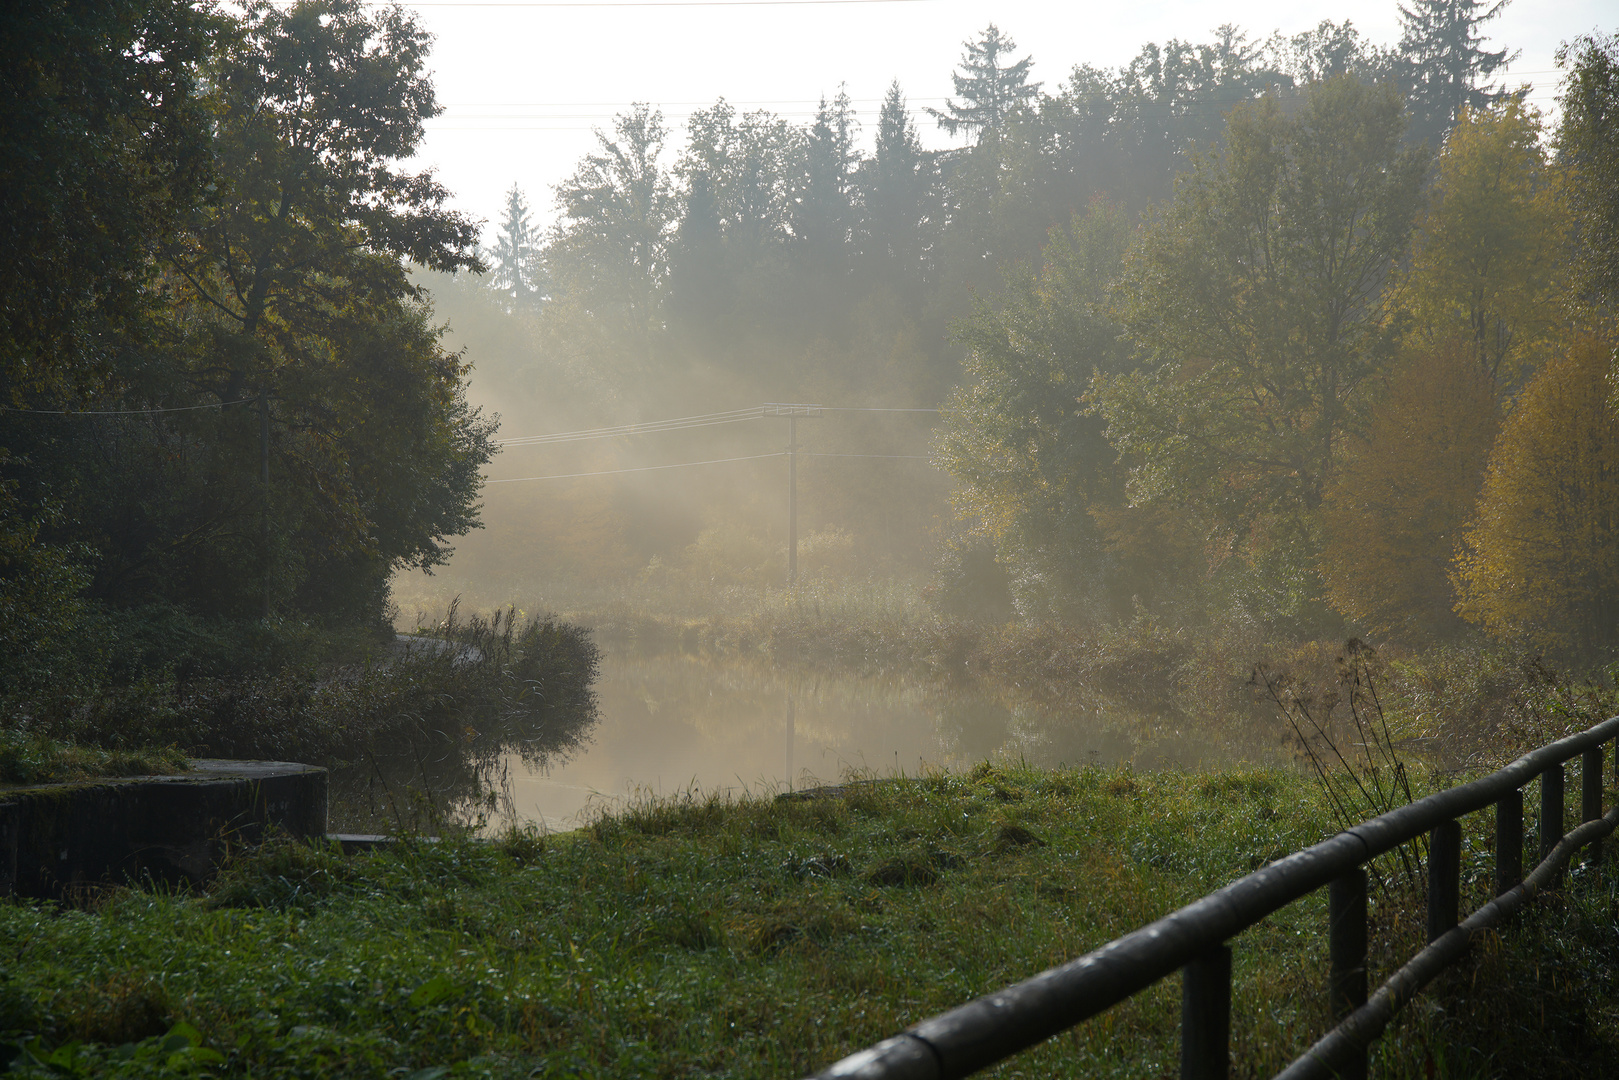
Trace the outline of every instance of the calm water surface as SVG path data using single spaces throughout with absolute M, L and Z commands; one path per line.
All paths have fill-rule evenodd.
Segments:
M 855 771 L 880 775 L 967 767 L 987 759 L 1023 761 L 1043 766 L 1128 762 L 1142 768 L 1224 764 L 1234 759 L 1232 749 L 1175 729 L 1174 722 L 1120 707 L 1073 711 L 1016 702 L 976 682 L 959 686 L 893 677 L 834 677 L 755 664 L 715 662 L 684 654 L 646 655 L 608 647 L 597 687 L 599 714 L 582 748 L 541 762 L 508 753 L 504 761 L 513 809 L 520 819 L 559 829 L 575 828 L 596 812 L 641 796 L 718 791 L 767 793 L 837 782 Z

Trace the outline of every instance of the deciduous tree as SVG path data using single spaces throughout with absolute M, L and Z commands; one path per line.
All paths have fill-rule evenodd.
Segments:
M 1562 117 L 1556 139 L 1560 162 L 1569 168 L 1571 176 L 1571 201 L 1578 223 L 1580 283 L 1591 298 L 1609 306 L 1610 312 L 1619 302 L 1619 37 L 1595 34 L 1578 38 L 1558 51 L 1558 64 L 1566 70 L 1562 101 Z
M 1515 389 L 1552 344 L 1563 321 L 1570 266 L 1570 220 L 1564 195 L 1563 173 L 1549 164 L 1542 146 L 1540 117 L 1517 100 L 1510 100 L 1492 108 L 1466 109 L 1440 154 L 1429 204 L 1418 226 L 1411 266 L 1403 280 L 1403 301 L 1417 335 L 1432 345 L 1458 338 L 1468 341 L 1477 361 L 1503 394 Z
M 1151 368 L 1104 381 L 1097 389 L 1112 441 L 1132 461 L 1132 501 L 1183 506 L 1209 516 L 1237 558 L 1230 568 L 1266 585 L 1266 596 L 1249 601 L 1260 615 L 1295 616 L 1309 599 L 1317 546 L 1317 512 L 1347 436 L 1363 424 L 1368 380 L 1390 360 L 1386 275 L 1407 248 L 1426 160 L 1422 149 L 1404 147 L 1402 103 L 1392 91 L 1342 76 L 1309 86 L 1292 116 L 1271 99 L 1233 111 L 1224 149 L 1200 157 L 1168 208 L 1151 222 L 1127 266 L 1120 298 L 1125 326 L 1155 357 Z
M 1462 337 L 1419 350 L 1391 377 L 1363 432 L 1347 441 L 1343 463 L 1324 491 L 1320 572 L 1327 598 L 1338 611 L 1373 632 L 1409 643 L 1425 642 L 1451 634 L 1460 628 L 1451 576 L 1463 531 L 1473 514 L 1487 459 L 1500 424 L 1494 381 L 1477 360 L 1474 342 Z
M 1460 614 L 1498 636 L 1524 638 L 1550 648 L 1591 656 L 1619 646 L 1619 421 L 1610 409 L 1608 372 L 1619 340 L 1588 333 L 1577 336 L 1568 350 L 1545 365 L 1524 390 L 1505 423 L 1491 456 L 1476 517 L 1466 533 L 1466 550 L 1457 569 Z
M 1097 371 L 1116 372 L 1125 365 L 1129 349 L 1107 311 L 1107 297 L 1129 239 L 1130 220 L 1119 208 L 1097 202 L 1066 229 L 1053 230 L 1038 270 L 1026 267 L 1009 272 L 1001 296 L 982 303 L 960 332 L 967 354 L 964 384 L 951 396 L 938 445 L 939 461 L 956 477 L 956 509 L 992 537 L 1003 561 L 1013 568 L 1015 589 L 1025 610 L 1034 613 L 1086 610 L 1099 615 L 1116 606 L 1118 583 L 1091 511 L 1118 502 L 1122 479 L 1099 418 L 1081 400 Z

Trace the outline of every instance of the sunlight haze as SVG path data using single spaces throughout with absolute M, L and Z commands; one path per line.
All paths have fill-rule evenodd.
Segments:
M 993 21 L 1035 60 L 1033 76 L 1053 92 L 1077 63 L 1110 68 L 1125 64 L 1148 42 L 1208 40 L 1217 26 L 1230 21 L 1254 40 L 1311 29 L 1323 20 L 1351 21 L 1368 42 L 1392 46 L 1399 36 L 1397 3 L 1347 4 L 1341 2 L 1108 5 L 1055 4 L 1008 0 L 992 5 L 955 0 L 858 0 L 787 3 L 584 3 L 557 5 L 442 0 L 410 6 L 436 38 L 431 65 L 444 114 L 430 123 L 419 162 L 435 168 L 459 207 L 485 220 L 487 234 L 513 182 L 526 193 L 537 224 L 553 219 L 552 189 L 593 146 L 592 129 L 610 127 L 615 114 L 642 100 L 660 107 L 673 134 L 665 153 L 676 152 L 685 115 L 723 96 L 741 111 L 765 108 L 796 124 L 810 122 L 820 96 L 832 97 L 845 82 L 864 127 L 862 145 L 868 149 L 877 106 L 890 81 L 898 79 L 914 111 L 943 105 L 964 41 Z M 1533 87 L 1530 100 L 1544 110 L 1554 109 L 1558 76 L 1553 57 L 1560 42 L 1597 27 L 1608 7 L 1596 0 L 1517 1 L 1485 27 L 1490 48 L 1506 43 L 1522 52 L 1502 82 Z M 930 149 L 958 145 L 925 115 L 918 115 L 919 130 Z

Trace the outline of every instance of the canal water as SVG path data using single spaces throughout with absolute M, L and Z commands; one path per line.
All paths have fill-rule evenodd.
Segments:
M 967 768 L 983 760 L 1020 761 L 1042 766 L 1127 762 L 1142 768 L 1207 766 L 1231 761 L 1231 748 L 1180 730 L 1173 721 L 1115 704 L 1059 708 L 1039 705 L 978 682 L 951 683 L 894 676 L 834 676 L 755 663 L 723 663 L 679 652 L 646 654 L 608 647 L 597 686 L 598 716 L 576 748 L 547 756 L 507 754 L 502 765 L 509 809 L 521 820 L 560 830 L 577 827 L 592 815 L 644 796 L 665 797 L 686 792 L 776 793 L 865 776 Z

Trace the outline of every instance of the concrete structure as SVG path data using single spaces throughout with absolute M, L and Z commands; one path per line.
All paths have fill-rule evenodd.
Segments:
M 212 877 L 230 847 L 257 842 L 269 826 L 296 837 L 325 836 L 328 804 L 327 769 L 292 763 L 204 759 L 193 762 L 192 772 L 175 776 L 100 779 L 77 783 L 0 789 L 0 894 L 63 900 L 92 885 L 148 879 L 177 884 L 202 885 Z

